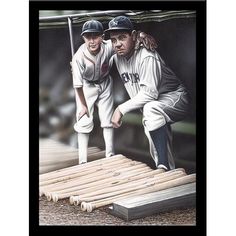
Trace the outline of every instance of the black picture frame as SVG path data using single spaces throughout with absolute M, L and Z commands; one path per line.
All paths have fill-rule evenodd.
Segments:
M 201 235 L 206 235 L 206 150 L 206 1 L 145 1 L 135 2 L 135 9 L 166 9 L 170 10 L 187 9 L 192 9 L 197 11 L 196 22 L 196 78 L 196 155 L 197 159 L 196 164 L 197 183 L 196 220 L 196 226 L 148 226 L 128 227 L 118 226 L 114 228 L 113 226 L 104 226 L 100 227 L 90 226 L 39 226 L 39 207 L 38 203 L 39 193 L 39 173 L 38 169 L 39 157 L 39 109 L 39 95 L 38 97 L 39 84 L 37 80 L 39 77 L 39 52 L 38 48 L 39 42 L 39 10 L 50 10 L 59 9 L 57 10 L 85 9 L 90 10 L 98 8 L 98 2 L 68 1 L 30 1 L 29 4 L 29 78 L 29 116 L 29 177 L 29 211 L 29 229 L 30 235 L 35 235 L 35 233 L 46 234 L 52 234 L 72 235 L 86 233 L 93 230 L 96 234 L 105 233 L 124 233 L 128 230 L 133 234 L 139 233 L 141 229 L 144 233 L 148 233 L 150 229 L 152 233 L 164 233 L 164 235 L 171 235 L 180 233 L 182 235 L 190 235 L 194 233 Z M 99 8 L 104 10 L 115 9 L 128 9 L 132 2 L 107 2 L 99 1 Z

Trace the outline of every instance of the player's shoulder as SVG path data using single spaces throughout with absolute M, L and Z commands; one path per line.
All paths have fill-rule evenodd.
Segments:
M 111 40 L 109 39 L 107 40 L 103 40 L 103 44 L 106 45 L 112 45 Z
M 157 52 L 155 50 L 154 52 L 145 48 L 146 47 L 141 46 L 138 50 L 137 52 L 137 56 L 141 57 L 140 58 L 140 59 L 144 59 L 148 57 L 152 57 L 158 59 L 159 59 L 158 56 Z
M 73 57 L 73 59 L 77 59 L 82 57 L 84 52 L 85 52 L 86 48 L 86 44 L 85 43 L 81 45 L 75 53 Z
M 117 61 L 117 54 L 113 54 L 110 59 L 112 61 L 118 62 Z
M 102 44 L 103 46 L 104 47 L 109 50 L 113 49 L 112 48 L 112 45 L 111 40 L 103 40 Z

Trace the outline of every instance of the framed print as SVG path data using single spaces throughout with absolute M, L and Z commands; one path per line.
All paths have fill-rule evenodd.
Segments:
M 81 233 L 95 229 L 98 233 L 115 229 L 121 233 L 131 228 L 134 233 L 141 229 L 162 232 L 168 235 L 178 232 L 185 235 L 198 232 L 202 235 L 206 235 L 206 1 L 142 1 L 138 2 L 68 1 L 29 1 L 30 57 L 30 202 L 30 233 Z

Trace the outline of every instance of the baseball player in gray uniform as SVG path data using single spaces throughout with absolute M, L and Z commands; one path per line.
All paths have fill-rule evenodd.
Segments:
M 113 112 L 113 83 L 112 79 L 109 75 L 109 61 L 111 57 L 115 52 L 112 47 L 111 40 L 104 41 L 103 26 L 99 21 L 93 20 L 88 21 L 83 24 L 81 36 L 84 38 L 85 43 L 81 45 L 75 54 L 72 59 L 73 85 L 75 89 L 77 111 L 76 112 L 76 121 L 74 128 L 78 133 L 79 159 L 79 164 L 87 162 L 87 152 L 89 139 L 89 135 L 94 126 L 93 117 L 94 105 L 97 105 L 99 118 L 103 129 L 103 134 L 105 145 L 106 157 L 114 156 L 113 131 L 113 126 L 111 120 Z M 136 42 L 136 47 L 142 42 L 148 48 L 156 48 L 155 42 L 152 37 L 149 36 L 142 32 L 142 34 L 137 45 Z
M 117 107 L 112 118 L 113 127 L 117 128 L 121 126 L 121 120 L 123 115 L 133 110 L 141 109 L 143 114 L 143 124 L 145 133 L 149 141 L 151 155 L 155 162 L 157 168 L 162 168 L 167 170 L 176 168 L 175 167 L 171 146 L 172 137 L 170 124 L 183 119 L 187 113 L 188 107 L 188 96 L 185 87 L 172 71 L 165 63 L 157 52 L 153 52 L 143 47 L 135 49 L 136 32 L 133 28 L 132 22 L 126 16 L 117 16 L 109 22 L 109 29 L 105 30 L 110 36 L 114 48 L 117 54 L 112 57 L 112 60 L 115 61 L 119 74 L 130 97 L 130 99 Z

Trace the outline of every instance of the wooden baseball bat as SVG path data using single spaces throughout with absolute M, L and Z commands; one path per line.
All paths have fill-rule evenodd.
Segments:
M 145 168 L 140 168 L 128 171 L 129 172 L 123 172 L 119 175 L 111 175 L 111 177 L 104 179 L 99 180 L 94 182 L 90 182 L 88 183 L 86 182 L 82 184 L 70 187 L 69 189 L 63 189 L 56 192 L 61 193 L 65 193 L 73 191 L 75 191 L 88 188 L 89 190 L 90 188 L 90 187 L 99 189 L 101 184 L 104 189 L 105 186 L 112 185 L 117 185 L 121 183 L 125 183 L 125 182 L 139 179 L 159 173 L 161 173 L 165 171 L 163 169 L 153 170 L 157 172 L 155 172 L 149 171 L 151 170 L 147 167 L 143 167 Z
M 101 188 L 105 188 L 107 186 L 117 185 L 128 180 L 131 177 L 142 178 L 143 174 L 150 175 L 150 171 L 148 169 L 144 168 L 142 169 L 138 169 L 140 170 L 138 174 L 133 171 L 130 172 L 129 175 L 126 175 L 126 178 L 121 178 L 121 176 L 112 176 L 108 178 L 99 179 L 91 182 L 86 183 L 73 186 L 73 184 L 71 187 L 67 188 L 57 189 L 52 191 L 52 195 L 58 195 L 56 196 L 58 197 L 55 196 L 55 199 L 63 199 L 69 197 L 73 194 L 78 194 L 82 191 L 83 192 L 93 191 L 97 190 Z
M 185 171 L 181 168 L 177 169 L 166 172 L 164 170 L 160 169 L 149 171 L 142 174 L 128 177 L 124 179 L 119 179 L 114 182 L 114 181 L 107 182 L 107 184 L 103 184 L 101 187 L 98 183 L 95 187 L 89 188 L 73 191 L 71 191 L 61 195 L 61 192 L 57 192 L 55 199 L 63 199 L 64 197 L 68 197 L 71 195 L 81 195 L 83 194 L 87 196 L 97 196 L 98 194 L 115 191 L 115 190 L 124 189 L 131 186 L 130 183 L 134 184 L 138 186 L 143 182 L 145 183 L 145 179 L 143 178 L 152 178 L 156 177 L 159 181 L 170 176 L 175 176 L 179 174 L 186 175 Z M 82 196 L 77 196 L 76 201 L 73 205 L 78 205 L 79 203 L 79 198 Z
M 69 188 L 73 186 L 78 186 L 78 185 L 82 187 L 83 185 L 91 183 L 94 183 L 98 181 L 106 179 L 107 180 L 111 178 L 118 177 L 118 175 L 121 179 L 122 177 L 125 173 L 120 169 L 122 171 L 118 172 L 116 171 L 111 173 L 107 175 L 101 175 L 88 177 L 88 176 L 79 177 L 74 179 L 70 179 L 65 181 L 60 182 L 51 184 L 46 186 L 40 186 L 40 196 L 41 196 L 47 192 L 52 191 L 56 191 Z M 131 169 L 130 174 L 134 174 L 132 173 L 136 170 L 132 170 Z M 139 166 L 139 171 L 141 171 L 140 167 Z M 142 171 L 144 168 L 145 167 L 142 167 Z
M 86 175 L 90 173 L 96 173 L 96 171 L 104 169 L 113 169 L 117 166 L 115 165 L 119 165 L 127 163 L 132 162 L 132 161 L 128 159 L 126 160 L 117 160 L 112 163 L 112 162 L 107 163 L 100 165 L 95 166 L 88 168 L 80 168 L 81 165 L 77 165 L 77 168 L 72 169 L 74 170 L 65 171 L 59 174 L 51 176 L 44 180 L 40 179 L 40 186 L 47 185 L 58 182 L 62 181 L 83 175 Z M 85 163 L 84 166 L 86 165 Z
M 87 183 L 89 183 L 103 179 L 107 179 L 113 176 L 117 176 L 126 171 L 129 170 L 130 173 L 139 172 L 143 170 L 150 170 L 150 167 L 149 167 L 144 164 L 139 164 L 139 165 L 128 167 L 122 168 L 121 167 L 120 172 L 114 171 L 110 171 L 104 174 L 104 171 L 103 173 L 99 173 L 99 171 L 97 175 L 95 175 L 86 176 L 72 180 L 71 178 L 66 184 L 62 184 L 52 187 L 54 188 L 41 188 L 40 191 L 41 194 L 49 195 L 49 192 L 55 192 L 55 190 L 59 190 L 67 188 L 71 188 L 73 186 L 78 186 Z
M 69 197 L 73 195 L 77 195 L 86 193 L 96 191 L 103 188 L 103 189 L 108 187 L 117 186 L 124 183 L 133 181 L 141 179 L 150 176 L 154 175 L 154 173 L 149 171 L 140 172 L 137 176 L 137 174 L 134 175 L 133 173 L 130 174 L 125 178 L 114 177 L 114 178 L 105 179 L 91 183 L 85 185 L 87 186 L 81 185 L 83 186 L 77 186 L 67 189 L 60 190 L 53 193 L 52 194 L 52 198 L 54 202 L 56 202 L 60 199 L 63 199 Z M 159 169 L 155 171 L 156 174 L 164 172 L 164 170 L 163 169 Z M 73 200 L 69 201 L 72 202 L 72 201 Z
M 42 188 L 40 189 L 41 197 L 43 194 L 47 195 L 51 194 L 52 195 L 64 194 L 66 195 L 56 196 L 55 195 L 54 199 L 62 199 L 74 194 L 79 194 L 78 191 L 83 191 L 86 189 L 92 188 L 91 191 L 95 191 L 96 187 L 98 189 L 102 188 L 99 186 L 100 183 L 104 185 L 101 187 L 104 189 L 106 185 L 110 184 L 111 185 L 125 183 L 125 182 L 140 179 L 151 175 L 159 174 L 159 179 L 160 178 L 170 174 L 173 172 L 177 172 L 181 171 L 185 173 L 185 170 L 181 168 L 176 169 L 166 172 L 162 169 L 154 170 L 148 167 L 143 166 L 145 167 L 136 167 L 132 170 L 131 168 L 127 167 L 127 169 L 120 169 L 120 171 L 122 171 L 120 175 L 113 174 L 109 176 L 102 176 L 100 179 L 99 176 L 95 176 L 95 178 L 90 179 L 89 177 L 83 180 L 82 176 L 79 180 L 77 179 L 72 180 L 61 183 L 54 184 L 52 187 L 46 188 L 48 187 Z M 48 197 L 48 198 L 53 199 L 52 197 Z
M 40 175 L 40 179 L 41 181 L 53 178 L 60 176 L 60 174 L 65 173 L 79 169 L 80 170 L 91 168 L 97 166 L 101 165 L 99 164 L 105 165 L 112 162 L 116 162 L 119 160 L 129 161 L 131 159 L 126 158 L 122 155 L 118 155 L 108 158 L 106 158 L 98 160 L 81 165 L 78 165 L 74 166 L 59 170 L 54 171 L 50 173 L 47 173 Z
M 65 190 L 65 185 L 60 185 L 55 188 L 51 189 L 40 189 L 40 194 L 42 197 L 43 193 L 47 198 L 48 201 L 53 200 L 52 195 L 56 193 L 54 192 L 60 190 Z M 81 179 L 77 180 L 76 181 L 76 182 L 71 183 L 71 181 L 67 183 L 66 188 L 69 189 L 72 187 L 70 186 L 76 186 L 74 185 L 80 186 L 81 189 L 87 188 L 87 185 L 83 184 L 84 185 L 78 185 L 81 181 Z M 139 173 L 143 170 L 149 170 L 149 167 L 145 166 L 140 166 L 142 167 L 136 167 L 140 169 L 135 169 L 136 172 L 139 171 Z M 92 183 L 94 183 L 94 177 L 97 182 L 99 176 L 92 176 Z M 100 179 L 106 179 L 110 176 L 106 175 L 101 175 Z M 91 178 L 88 178 L 86 179 L 88 183 L 91 183 Z M 134 171 L 129 171 L 133 174 Z M 54 199 L 57 199 L 55 196 Z
M 114 170 L 114 167 L 112 168 L 108 166 L 107 168 L 105 167 L 104 169 L 102 168 L 94 170 L 88 174 L 88 173 L 80 172 L 77 174 L 76 172 L 76 176 L 74 175 L 66 175 L 65 177 L 54 179 L 49 181 L 41 183 L 40 188 L 41 190 L 43 186 L 45 190 L 46 189 L 50 189 L 61 185 L 62 183 L 64 187 L 68 185 L 65 183 L 69 183 L 70 186 L 71 181 L 76 181 L 75 183 L 77 186 L 78 182 L 78 178 L 81 181 L 85 179 L 89 179 L 93 177 L 94 176 L 99 177 L 100 175 L 104 176 L 102 175 L 113 173 L 117 171 L 117 169 Z M 134 168 L 140 168 L 147 165 L 144 165 L 146 164 L 131 161 L 130 163 L 124 163 L 119 165 L 119 170 L 123 172 L 126 170 L 131 170 Z
M 140 189 L 144 189 L 148 187 L 149 185 L 154 184 L 158 184 L 172 180 L 182 176 L 185 176 L 186 174 L 182 172 L 175 172 L 177 173 L 172 173 L 169 175 L 163 178 L 158 178 L 157 176 L 137 181 L 133 183 L 127 183 L 122 186 L 116 186 L 90 193 L 84 194 L 82 194 L 77 198 L 80 202 L 85 201 L 85 202 L 94 201 L 120 195 L 123 194 L 135 191 Z
M 120 154 L 113 156 L 109 158 L 106 158 L 98 160 L 88 163 L 86 163 L 86 166 L 89 167 L 95 166 L 101 163 L 104 163 L 117 160 L 118 159 L 129 159 L 124 156 Z M 45 178 L 52 175 L 52 174 L 56 174 L 65 171 L 63 170 L 56 170 L 51 173 L 47 173 L 43 174 L 40 175 L 40 178 Z M 68 167 L 70 168 L 65 168 L 65 170 L 73 169 L 73 167 Z M 83 166 L 85 165 L 77 165 L 81 167 L 79 168 L 84 168 Z
M 94 175 L 98 175 L 98 171 L 111 172 L 115 172 L 113 171 L 117 170 L 117 166 L 119 166 L 119 169 L 124 168 L 127 164 L 127 167 L 142 165 L 146 165 L 143 163 L 133 161 L 129 160 L 131 161 L 127 161 L 123 162 L 122 161 L 111 163 L 110 163 L 106 165 L 97 166 L 92 168 L 85 169 L 81 171 L 82 170 L 76 170 L 72 172 L 67 172 L 59 175 L 58 177 L 50 179 L 44 181 L 40 181 L 40 185 L 49 185 L 57 182 L 64 181 L 68 179 L 72 179 L 72 178 L 81 176 L 85 176 L 92 173 Z M 100 175 L 103 172 L 99 172 Z M 114 165 L 115 163 L 115 167 Z
M 124 172 L 126 170 L 133 170 L 131 169 L 136 168 L 134 169 L 144 167 L 150 168 L 145 165 L 146 164 L 141 163 L 129 162 L 131 163 L 120 165 L 119 173 L 117 170 L 110 170 L 105 172 L 105 174 L 104 173 L 104 171 L 103 171 L 92 173 L 89 175 L 82 176 L 78 176 L 78 177 L 73 179 L 72 177 L 68 176 L 66 176 L 66 180 L 60 179 L 60 182 L 58 179 L 52 183 L 51 183 L 48 185 L 45 184 L 43 187 L 41 183 L 40 190 L 40 191 L 44 189 L 45 190 L 52 189 L 56 187 L 61 186 L 63 183 L 63 188 L 65 188 L 68 184 L 70 187 L 71 183 L 74 183 L 76 185 L 87 178 L 89 183 L 92 179 L 94 182 L 94 177 L 102 179 L 101 178 L 106 174 L 110 174 L 108 175 L 110 176 L 117 173 L 118 174 L 120 174 L 120 172 Z M 100 175 L 103 176 L 100 178 Z M 78 178 L 79 180 L 80 182 L 78 182 Z M 127 164 L 127 168 L 126 166 Z M 74 181 L 76 182 L 73 182 Z

